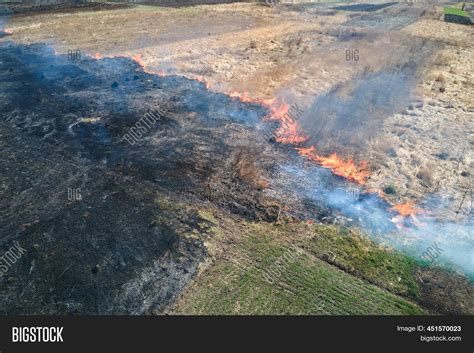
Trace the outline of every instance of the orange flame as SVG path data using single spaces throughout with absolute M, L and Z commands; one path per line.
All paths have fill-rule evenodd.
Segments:
M 147 65 L 143 59 L 141 54 L 135 54 L 131 56 L 132 60 L 133 60 L 142 67 L 143 71 L 148 73 L 155 74 L 156 74 L 162 77 L 165 76 L 166 76 L 166 72 L 164 70 L 160 69 L 150 69 Z
M 133 60 L 141 66 L 144 70 L 146 69 L 146 65 L 142 58 L 142 55 L 140 54 L 135 54 L 131 56 L 132 60 Z
M 261 179 L 260 181 L 259 179 L 258 185 L 262 188 L 264 189 L 269 187 L 270 183 L 266 180 L 265 179 Z
M 259 103 L 263 104 L 263 101 L 260 101 L 257 99 L 250 98 L 249 93 L 245 91 L 242 93 L 234 90 L 227 93 L 230 97 L 237 98 L 241 101 L 243 102 L 254 103 Z
M 297 122 L 288 115 L 289 109 L 289 105 L 275 98 L 267 99 L 261 99 L 251 98 L 248 93 L 245 91 L 241 93 L 235 90 L 227 93 L 230 96 L 238 99 L 243 102 L 260 104 L 269 109 L 270 113 L 264 117 L 264 120 L 277 120 L 282 124 L 275 132 L 277 142 L 288 144 L 297 144 L 306 141 L 309 137 L 299 134 Z
M 210 83 L 205 80 L 203 76 L 196 76 L 195 79 L 200 82 L 201 82 L 205 85 L 206 89 L 210 89 L 211 88 Z
M 397 212 L 404 217 L 413 216 L 417 214 L 422 212 L 422 210 L 415 208 L 413 202 L 408 201 L 408 202 L 401 204 L 397 204 L 393 206 L 390 210 L 396 211 Z
M 325 168 L 331 169 L 333 173 L 337 175 L 359 184 L 365 184 L 366 180 L 370 175 L 367 162 L 363 161 L 358 165 L 350 158 L 346 160 L 340 157 L 335 153 L 334 153 L 327 157 L 317 155 L 315 146 L 311 146 L 306 148 L 296 148 L 299 154 L 306 157 L 311 160 L 318 163 Z
M 299 125 L 289 114 L 289 105 L 275 98 L 271 99 L 263 100 L 254 99 L 249 97 L 248 92 L 239 93 L 238 91 L 232 91 L 227 94 L 244 102 L 258 103 L 268 108 L 270 112 L 263 120 L 276 120 L 280 121 L 281 125 L 275 132 L 277 142 L 288 144 L 299 144 L 308 140 L 308 136 L 302 134 L 299 130 Z M 300 155 L 304 156 L 326 168 L 331 169 L 333 173 L 354 182 L 361 184 L 365 184 L 366 180 L 370 175 L 367 162 L 363 161 L 358 165 L 350 158 L 346 160 L 334 153 L 327 157 L 317 155 L 315 146 L 311 146 L 306 148 L 297 148 Z
M 402 204 L 397 204 L 390 208 L 391 211 L 395 211 L 399 214 L 393 217 L 392 217 L 391 221 L 395 224 L 398 229 L 407 229 L 407 225 L 406 227 L 405 222 L 408 218 L 411 223 L 417 227 L 421 227 L 426 226 L 426 223 L 422 222 L 417 219 L 416 215 L 420 213 L 426 213 L 424 210 L 418 209 L 414 207 L 414 203 L 410 201 Z
M 297 122 L 289 115 L 289 105 L 283 102 L 272 101 L 269 106 L 271 113 L 267 117 L 268 120 L 277 120 L 280 122 L 280 126 L 275 132 L 276 136 L 276 141 L 281 143 L 288 144 L 298 144 L 308 140 L 308 136 L 302 135 L 299 131 L 299 126 Z
M 316 161 L 317 161 L 316 149 L 315 146 L 311 146 L 306 148 L 305 147 L 297 148 L 296 149 L 300 155 L 304 156 L 311 160 Z
M 345 178 L 356 182 L 359 184 L 365 184 L 366 180 L 370 175 L 367 162 L 363 161 L 358 165 L 350 158 L 346 160 L 340 157 L 335 153 L 334 153 L 327 157 L 318 156 L 318 160 L 323 167 L 328 168 L 332 170 L 334 174 L 341 176 Z

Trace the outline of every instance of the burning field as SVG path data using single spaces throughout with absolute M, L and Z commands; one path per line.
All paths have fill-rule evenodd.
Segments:
M 154 6 L 105 6 L 96 11 L 63 7 L 54 11 L 16 11 L 0 19 L 0 96 L 1 200 L 0 205 L 2 264 L 0 312 L 4 314 L 354 314 L 473 314 L 474 247 L 472 207 L 474 119 L 472 26 L 444 22 L 437 5 L 388 3 L 338 6 L 331 4 L 229 4 L 171 8 Z M 8 254 L 14 246 L 23 250 L 16 258 Z

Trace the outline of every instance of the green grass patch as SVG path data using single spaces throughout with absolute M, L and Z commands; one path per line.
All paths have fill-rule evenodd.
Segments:
M 454 7 L 444 7 L 443 10 L 445 15 L 454 15 L 458 16 L 469 17 L 469 16 L 468 12 L 462 10 Z
M 355 231 L 346 231 L 333 226 L 314 225 L 311 229 L 315 236 L 310 240 L 305 243 L 308 249 L 318 257 L 326 260 L 349 272 L 364 278 L 395 293 L 415 298 L 419 298 L 419 289 L 414 277 L 415 272 L 420 266 L 414 259 L 402 253 L 375 244 L 367 237 Z
M 468 12 L 462 10 L 457 8 L 451 7 L 445 7 L 444 10 L 444 19 L 447 23 L 448 22 L 466 25 L 472 25 L 472 22 L 469 16 Z
M 344 263 L 360 267 L 361 271 L 376 277 L 394 270 L 397 275 L 404 275 L 406 263 L 395 257 L 381 255 L 384 250 L 368 252 L 367 247 L 374 247 L 361 238 L 351 238 L 346 235 L 338 235 L 347 239 L 333 239 L 334 228 L 313 226 L 309 227 L 305 224 L 279 225 L 261 224 L 246 224 L 243 235 L 227 249 L 225 256 L 216 260 L 185 292 L 171 312 L 182 314 L 337 314 L 341 315 L 386 314 L 421 314 L 425 311 L 417 305 L 369 282 L 331 265 L 317 257 L 316 246 L 329 246 L 341 256 L 351 253 L 357 256 L 356 260 L 346 259 Z M 375 274 L 368 268 L 384 262 L 386 270 Z M 318 240 L 311 234 L 315 231 L 328 236 Z M 370 256 L 367 260 L 361 260 L 364 252 Z M 288 243 L 288 235 L 297 242 Z

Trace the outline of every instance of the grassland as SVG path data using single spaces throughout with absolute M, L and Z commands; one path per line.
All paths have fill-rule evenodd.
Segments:
M 344 231 L 335 227 L 297 223 L 270 224 L 266 223 L 235 223 L 230 220 L 216 219 L 210 212 L 200 213 L 207 224 L 209 233 L 215 236 L 210 242 L 214 260 L 203 268 L 199 276 L 188 288 L 169 312 L 179 314 L 332 314 L 340 315 L 353 314 L 421 314 L 427 312 L 412 301 L 395 294 L 393 292 L 403 293 L 407 296 L 418 295 L 418 289 L 413 279 L 416 263 L 403 255 L 376 246 L 358 234 Z M 388 283 L 392 292 L 375 283 Z M 218 243 L 227 245 L 222 248 Z
M 454 15 L 458 16 L 469 17 L 469 15 L 467 12 L 457 8 L 453 7 L 444 7 L 443 10 L 445 15 Z

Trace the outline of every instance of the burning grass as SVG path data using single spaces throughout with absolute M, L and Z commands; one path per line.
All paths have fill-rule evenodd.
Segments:
M 2 38 L 13 34 L 13 31 L 11 29 L 5 28 L 4 29 L 0 29 L 0 38 Z
M 296 148 L 299 154 L 308 158 L 308 159 L 321 164 L 322 166 L 331 170 L 337 175 L 360 184 L 365 184 L 366 180 L 370 175 L 367 162 L 363 162 L 358 165 L 350 158 L 348 159 L 344 159 L 340 157 L 335 153 L 334 153 L 327 157 L 317 155 L 315 145 L 307 148 Z
M 267 99 L 258 99 L 250 97 L 248 92 L 239 92 L 234 90 L 227 93 L 230 97 L 236 98 L 243 102 L 260 104 L 268 109 L 269 113 L 263 120 L 276 120 L 281 124 L 274 133 L 276 142 L 284 144 L 299 145 L 306 141 L 310 138 L 301 132 L 301 128 L 297 122 L 288 114 L 289 110 L 289 105 L 280 99 L 275 98 Z M 333 153 L 327 156 L 323 156 L 316 153 L 316 148 L 314 145 L 307 148 L 304 147 L 296 148 L 301 155 L 306 157 L 310 160 L 319 164 L 323 167 L 331 170 L 334 174 L 356 183 L 364 185 L 370 176 L 370 172 L 366 161 L 363 161 L 358 164 L 351 158 L 342 158 L 337 153 Z M 163 70 L 153 69 L 149 68 L 141 54 L 133 54 L 130 56 L 146 73 L 154 73 L 164 77 L 166 74 Z M 196 76 L 196 80 L 203 83 L 207 89 L 211 89 L 210 84 L 201 76 Z M 101 58 L 100 54 L 95 54 L 94 58 Z M 264 181 L 261 186 L 268 185 Z
M 249 102 L 261 104 L 269 109 L 270 113 L 265 118 L 265 120 L 276 120 L 280 122 L 280 127 L 275 131 L 276 141 L 283 144 L 300 145 L 310 138 L 302 132 L 298 123 L 288 115 L 289 105 L 279 99 L 275 99 L 260 100 L 251 98 L 247 92 L 241 94 L 235 91 L 228 93 L 232 97 L 236 97 L 244 102 Z M 323 167 L 329 169 L 335 174 L 342 177 L 359 184 L 364 184 L 370 175 L 368 164 L 365 160 L 358 164 L 351 158 L 344 159 L 334 152 L 328 156 L 323 156 L 316 153 L 316 148 L 314 145 L 309 147 L 297 147 L 296 149 L 300 155 L 306 157 L 310 160 L 319 164 Z
M 277 98 L 272 99 L 262 100 L 251 98 L 247 92 L 240 94 L 234 91 L 229 94 L 231 97 L 235 97 L 244 102 L 261 104 L 271 112 L 263 119 L 268 120 L 275 120 L 279 121 L 281 125 L 276 131 L 276 141 L 285 144 L 300 145 L 309 139 L 300 133 L 300 128 L 297 122 L 288 115 L 289 105 Z M 351 158 L 345 159 L 334 153 L 327 156 L 323 156 L 316 152 L 315 144 L 308 147 L 295 147 L 299 154 L 323 167 L 331 170 L 334 174 L 356 184 L 364 185 L 371 174 L 367 162 L 363 161 L 358 164 Z M 398 230 L 407 230 L 411 231 L 414 228 L 423 228 L 428 225 L 423 221 L 419 221 L 416 216 L 418 213 L 425 213 L 420 209 L 416 208 L 412 202 L 408 202 L 401 204 L 396 204 L 392 207 L 387 207 L 381 212 L 388 211 L 397 215 L 391 215 L 391 218 L 387 218 L 389 223 L 393 223 Z M 247 163 L 242 158 L 236 165 L 240 177 L 248 182 L 250 181 L 261 188 L 265 188 L 269 186 L 267 182 L 256 175 L 249 176 L 249 172 L 255 173 L 254 163 Z M 379 197 L 388 202 L 383 190 L 374 190 Z M 363 205 L 353 205 L 357 209 Z M 424 177 L 425 182 L 428 183 L 427 177 Z M 279 216 L 281 207 L 279 209 L 277 219 Z M 255 180 L 259 180 L 256 184 Z M 388 212 L 385 216 L 389 216 Z
M 373 309 L 375 313 L 422 313 L 421 309 L 408 301 L 386 292 L 381 287 L 408 297 L 418 297 L 419 291 L 413 273 L 417 266 L 405 256 L 394 257 L 386 250 L 372 248 L 373 244 L 357 240 L 351 236 L 344 238 L 339 230 L 334 230 L 337 236 L 329 237 L 331 229 L 318 228 L 314 231 L 322 236 L 324 243 L 303 243 L 304 247 L 313 245 L 282 276 L 284 285 L 277 288 L 268 286 L 259 272 L 235 279 L 222 276 L 235 269 L 236 264 L 218 260 L 209 273 L 216 277 L 197 285 L 196 302 L 204 304 L 205 312 L 261 312 L 259 305 L 273 301 L 268 312 L 317 313 L 366 313 Z M 225 180 L 219 172 L 228 166 L 225 162 L 227 146 L 219 143 L 217 136 L 223 136 L 220 125 L 226 116 L 218 106 L 224 101 L 229 107 L 239 102 L 201 92 L 202 84 L 180 78 L 188 96 L 183 98 L 182 91 L 172 97 L 174 114 L 178 115 L 183 112 L 174 125 L 157 128 L 158 133 L 143 140 L 143 149 L 131 156 L 126 154 L 129 150 L 114 139 L 115 146 L 98 157 L 102 160 L 110 159 L 110 165 L 115 165 L 118 173 L 133 171 L 133 177 L 146 179 L 151 183 L 159 180 L 163 187 L 190 185 L 194 196 L 200 192 L 199 187 L 210 173 L 220 186 L 229 180 L 236 185 L 236 189 L 222 188 L 216 198 L 208 198 L 217 205 L 225 207 L 236 215 L 255 219 L 278 220 L 279 211 L 277 206 L 271 216 L 254 190 L 269 187 L 257 165 L 254 152 L 251 148 L 237 150 L 231 160 L 229 173 L 236 173 L 238 182 L 231 178 Z M 244 93 L 230 92 L 229 95 L 247 103 L 257 103 L 269 109 L 269 115 L 263 119 L 280 121 L 281 125 L 275 133 L 277 142 L 296 147 L 299 154 L 349 181 L 363 185 L 371 175 L 366 162 L 359 163 L 334 153 L 320 153 L 315 144 L 308 147 L 299 147 L 309 141 L 297 123 L 287 119 L 288 104 L 278 99 L 257 100 Z M 229 252 L 243 262 L 249 260 L 253 267 L 261 268 L 262 264 L 270 264 L 285 251 L 286 245 L 279 242 L 278 238 L 299 235 L 303 229 L 263 224 L 259 226 L 233 224 L 232 231 L 243 231 L 247 237 Z M 85 133 L 92 132 L 86 144 L 76 143 L 71 150 L 76 151 L 81 148 L 86 152 L 102 151 L 104 146 L 110 148 L 109 137 L 117 139 L 117 131 L 123 130 L 124 113 L 117 111 L 98 125 L 82 127 Z M 167 231 L 180 228 L 176 208 L 165 199 L 154 202 L 164 215 L 158 215 L 151 227 L 157 226 Z M 216 218 L 206 217 L 192 233 L 199 237 L 206 221 L 214 223 L 210 231 L 213 235 L 226 233 L 216 223 Z M 410 217 L 418 212 L 413 204 L 394 206 L 392 210 L 402 217 Z M 143 71 L 164 76 L 164 72 L 150 68 L 141 55 L 129 55 Z M 128 78 L 124 77 L 117 92 L 125 92 L 124 98 L 137 90 Z M 135 85 L 147 85 L 143 91 L 152 91 L 152 85 L 146 83 L 156 78 L 139 79 L 143 72 L 132 72 L 128 77 L 137 77 Z M 155 86 L 170 92 L 176 83 L 172 77 L 156 82 Z M 214 289 L 204 290 L 200 286 L 217 281 Z M 184 110 L 196 119 L 196 124 L 189 124 Z M 228 288 L 238 295 L 228 302 Z M 246 119 L 250 112 L 250 107 L 241 107 Z M 219 159 L 217 168 L 205 158 Z M 111 87 L 109 83 L 100 88 L 104 94 Z M 210 85 L 201 77 L 196 77 L 209 89 Z M 314 292 L 323 305 L 315 305 Z M 361 303 L 356 296 L 367 298 L 367 303 Z M 288 295 L 288 287 L 295 290 L 297 294 Z M 226 120 L 226 133 L 228 126 L 239 129 Z M 110 105 L 118 108 L 121 100 Z M 354 203 L 354 207 L 364 207 L 362 203 Z M 207 132 L 196 139 L 197 132 Z M 385 304 L 378 306 L 380 297 Z M 322 292 L 320 288 L 328 288 L 328 292 Z M 288 301 L 295 305 L 287 308 Z M 85 100 L 80 106 L 88 106 Z M 68 135 L 65 144 L 72 139 Z M 124 156 L 116 156 L 118 150 Z M 126 111 L 130 105 L 125 101 Z M 98 136 L 104 138 L 97 143 Z M 254 121 L 247 125 L 256 126 Z M 133 123 L 133 117 L 127 119 Z
M 416 208 L 415 207 L 413 202 L 405 202 L 407 203 L 398 204 L 394 205 L 391 209 L 397 212 L 402 216 L 406 216 L 404 217 L 415 215 L 420 212 L 422 211 Z

